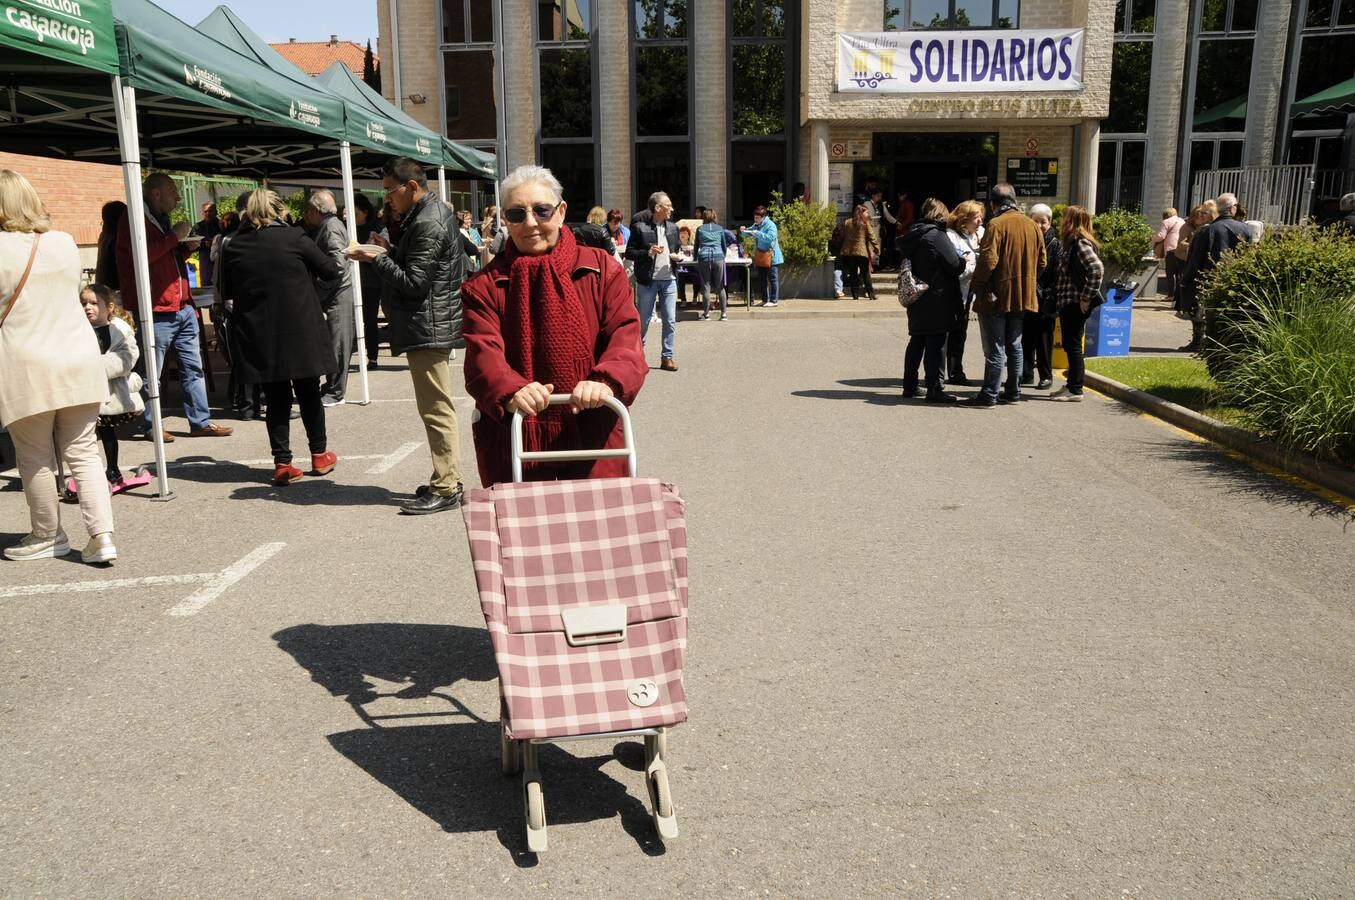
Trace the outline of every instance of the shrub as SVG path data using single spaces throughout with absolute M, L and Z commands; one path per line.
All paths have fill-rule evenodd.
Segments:
M 1101 246 L 1101 256 L 1107 268 L 1107 275 L 1118 272 L 1113 281 L 1137 274 L 1141 268 L 1143 258 L 1150 248 L 1154 232 L 1139 213 L 1114 207 L 1093 218 L 1093 230 Z
M 1056 203 L 1051 206 L 1051 227 L 1056 235 L 1060 233 L 1061 223 L 1063 214 L 1068 204 Z
M 1245 407 L 1261 430 L 1271 435 L 1278 444 L 1349 465 L 1355 465 L 1355 291 L 1335 292 L 1326 285 L 1309 280 L 1283 296 L 1283 303 L 1275 303 L 1266 292 L 1248 292 L 1238 299 L 1232 326 L 1240 340 L 1234 345 L 1216 352 L 1229 358 L 1216 377 L 1221 400 Z
M 1206 309 L 1206 337 L 1203 354 L 1212 375 L 1220 378 L 1233 359 L 1246 350 L 1246 342 L 1254 332 L 1238 326 L 1257 309 L 1285 309 L 1307 295 L 1306 288 L 1310 285 L 1334 295 L 1355 295 L 1355 241 L 1336 230 L 1301 227 L 1274 234 L 1255 245 L 1241 245 L 1235 253 L 1226 254 L 1216 267 L 1201 278 L 1200 298 Z
M 786 204 L 781 195 L 776 193 L 769 211 L 777 227 L 786 267 L 791 272 L 822 266 L 828 259 L 827 243 L 836 225 L 837 215 L 834 205 L 815 202 L 807 203 L 800 199 Z

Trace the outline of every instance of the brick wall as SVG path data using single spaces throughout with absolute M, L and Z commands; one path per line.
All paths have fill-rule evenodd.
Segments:
M 505 69 L 506 153 L 506 171 L 511 171 L 519 165 L 537 163 L 536 87 L 535 83 L 531 21 L 535 11 L 535 4 L 530 0 L 502 0 L 504 19 L 503 33 L 505 41 L 504 54 L 508 64 Z M 589 90 L 589 85 L 579 85 L 580 90 Z
M 100 211 L 103 204 L 111 200 L 126 201 L 121 168 L 117 166 L 42 158 L 0 152 L 0 167 L 17 171 L 29 180 L 42 198 L 56 229 L 70 233 L 79 245 L 96 245 L 101 225 Z
M 596 7 L 598 38 L 596 44 L 598 78 L 598 136 L 602 149 L 598 182 L 598 203 L 608 209 L 617 208 L 625 212 L 627 223 L 634 211 L 631 207 L 633 176 L 630 133 L 631 103 L 631 86 L 629 56 L 628 11 L 624 3 L 603 3 Z
M 694 119 L 692 132 L 694 155 L 690 204 L 698 202 L 715 207 L 723 213 L 729 206 L 728 191 L 729 152 L 726 79 L 727 63 L 727 22 L 725 0 L 695 0 L 691 22 L 700 23 L 691 50 L 694 68 Z

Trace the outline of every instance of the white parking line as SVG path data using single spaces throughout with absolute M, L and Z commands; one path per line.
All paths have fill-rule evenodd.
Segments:
M 96 581 L 89 581 L 55 584 L 18 586 L 0 589 L 0 599 L 26 596 L 92 592 L 146 585 L 187 584 L 209 580 L 216 577 L 220 573 L 199 573 L 180 575 L 164 575 Z
M 160 575 L 92 581 L 16 586 L 0 589 L 0 599 L 33 596 L 112 591 L 124 588 L 146 586 L 206 583 L 193 594 L 167 611 L 167 615 L 186 616 L 195 614 L 284 548 L 284 541 L 262 545 L 219 572 Z
M 388 472 L 405 459 L 408 455 L 422 446 L 422 442 L 407 442 L 368 469 L 365 474 L 370 475 L 379 475 Z
M 285 542 L 275 542 L 262 545 L 212 577 L 210 581 L 191 595 L 167 611 L 166 615 L 177 616 L 187 616 L 194 615 L 285 547 Z

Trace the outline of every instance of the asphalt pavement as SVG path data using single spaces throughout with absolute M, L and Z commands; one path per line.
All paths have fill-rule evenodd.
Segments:
M 551 851 L 526 854 L 518 786 L 498 773 L 497 686 L 459 513 L 402 518 L 395 505 L 428 476 L 428 457 L 402 361 L 372 373 L 373 404 L 328 411 L 336 473 L 272 488 L 262 423 L 240 424 L 231 439 L 180 439 L 170 446 L 176 500 L 154 503 L 146 490 L 114 498 L 120 561 L 107 571 L 66 560 L 0 564 L 0 867 L 6 896 L 232 897 L 253 896 L 887 896 L 1345 896 L 1355 883 L 1355 512 L 1097 395 L 1077 406 L 1040 399 L 989 411 L 935 407 L 900 397 L 901 319 L 751 317 L 732 311 L 730 321 L 680 324 L 676 374 L 653 370 L 634 410 L 642 470 L 675 482 L 689 502 L 691 601 L 687 680 L 692 717 L 669 738 L 681 839 L 658 845 L 646 813 L 638 743 L 571 743 L 542 752 Z M 14 479 L 0 477 L 0 542 L 26 531 L 26 510 Z M 468 481 L 475 481 L 467 401 L 459 402 Z M 123 443 L 124 466 L 150 458 L 148 445 Z M 74 507 L 66 510 L 74 545 L 85 541 Z M 976 330 L 968 368 L 979 371 Z

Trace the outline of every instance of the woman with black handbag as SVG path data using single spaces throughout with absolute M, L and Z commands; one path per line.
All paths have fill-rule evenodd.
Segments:
M 1055 293 L 1063 345 L 1068 358 L 1067 384 L 1049 396 L 1051 400 L 1082 401 L 1085 369 L 1083 346 L 1085 324 L 1092 310 L 1102 302 L 1101 286 L 1104 275 L 1104 265 L 1099 256 L 1099 244 L 1092 233 L 1091 218 L 1087 210 L 1079 206 L 1069 206 L 1064 211 L 1060 231 L 1063 248 L 1063 259 L 1056 282 Z

